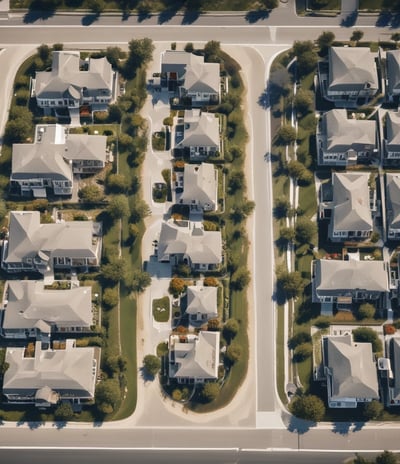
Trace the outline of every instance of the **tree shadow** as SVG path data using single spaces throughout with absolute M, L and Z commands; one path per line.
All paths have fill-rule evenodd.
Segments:
M 149 19 L 153 16 L 150 11 L 146 10 L 139 10 L 138 15 L 138 22 L 142 22 Z
M 245 17 L 246 21 L 252 24 L 260 20 L 264 20 L 269 18 L 269 16 L 270 12 L 268 10 L 264 10 L 260 9 L 261 10 L 256 10 L 248 11 Z
M 92 12 L 94 13 L 89 13 L 84 17 L 82 19 L 82 25 L 87 25 L 89 26 L 99 20 L 101 13 L 96 13 Z
M 358 422 L 354 422 L 354 426 L 352 430 L 352 432 L 358 432 L 362 430 L 366 424 L 366 422 L 364 421 L 356 421 Z
M 46 20 L 50 18 L 55 15 L 55 9 L 53 10 L 38 10 L 34 8 L 34 4 L 32 4 L 31 7 L 28 12 L 24 15 L 23 20 L 24 24 L 30 24 L 35 22 L 39 20 Z
M 186 10 L 182 19 L 181 23 L 182 25 L 186 25 L 193 24 L 199 17 L 201 13 L 201 11 L 199 10 Z
M 316 426 L 316 423 L 311 421 L 307 421 L 303 419 L 300 419 L 292 415 L 290 418 L 289 423 L 287 427 L 290 432 L 297 433 L 301 435 L 307 433 L 312 427 Z
M 99 19 L 100 15 L 99 13 L 91 13 L 82 17 L 81 24 L 84 26 L 89 26 L 91 25 Z
M 398 13 L 394 15 L 393 15 L 391 20 L 390 27 L 394 29 L 394 28 L 398 28 L 400 25 L 400 14 Z
M 161 12 L 158 17 L 158 24 L 163 24 L 170 21 L 175 15 L 176 15 L 177 11 L 176 9 L 170 9 L 167 9 Z
M 155 380 L 155 376 L 151 374 L 143 367 L 140 368 L 140 373 L 142 378 L 145 383 L 148 382 L 152 382 Z
M 66 427 L 67 423 L 67 422 L 65 419 L 64 421 L 60 420 L 61 421 L 55 421 L 53 425 L 55 426 L 57 430 L 60 430 Z
M 25 412 L 21 418 L 17 423 L 18 428 L 19 427 L 26 423 L 31 430 L 33 430 L 37 429 L 45 424 L 45 423 L 42 418 L 41 414 L 36 408 L 34 409 L 32 408 Z
M 258 105 L 265 110 L 266 110 L 271 107 L 270 97 L 268 92 L 268 88 L 266 88 L 263 93 L 259 96 L 258 101 Z
M 334 422 L 332 430 L 333 432 L 339 434 L 343 436 L 348 435 L 352 423 L 350 422 Z

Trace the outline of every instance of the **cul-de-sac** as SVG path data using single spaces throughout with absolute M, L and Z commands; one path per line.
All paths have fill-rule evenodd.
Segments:
M 398 439 L 400 417 L 400 2 L 393 0 L 32 0 L 0 0 L 0 445 L 3 463 L 97 462 L 170 462 L 311 463 L 396 463 L 400 458 Z

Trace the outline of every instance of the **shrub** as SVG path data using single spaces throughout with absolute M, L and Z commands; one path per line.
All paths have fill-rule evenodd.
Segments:
M 217 383 L 213 382 L 209 382 L 204 384 L 201 393 L 201 395 L 204 401 L 209 402 L 210 402 L 217 398 L 220 392 L 220 389 Z
M 204 286 L 208 286 L 217 287 L 219 284 L 219 280 L 214 277 L 205 277 L 203 282 Z
M 240 345 L 236 344 L 237 343 L 233 343 L 228 346 L 228 347 L 225 354 L 225 358 L 230 364 L 234 364 L 235 363 L 240 359 L 242 350 L 241 349 Z
M 364 303 L 359 306 L 357 314 L 358 318 L 362 320 L 365 319 L 370 319 L 374 317 L 376 311 L 374 306 L 372 304 L 368 303 Z
M 171 293 L 174 297 L 178 297 L 181 294 L 186 290 L 186 284 L 185 280 L 177 277 L 173 277 L 175 278 L 172 278 L 169 286 L 169 293 Z
M 313 350 L 312 344 L 310 343 L 303 343 L 295 347 L 293 359 L 296 362 L 301 362 L 311 357 Z
M 288 347 L 291 349 L 294 349 L 299 345 L 306 343 L 310 343 L 312 339 L 310 333 L 305 331 L 301 331 L 292 336 L 288 343 Z

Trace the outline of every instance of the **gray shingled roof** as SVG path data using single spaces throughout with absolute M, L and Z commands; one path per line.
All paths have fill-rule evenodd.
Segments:
M 198 56 L 188 52 L 167 50 L 162 56 L 161 72 L 177 72 L 180 78 L 184 78 L 184 83 L 183 87 L 189 92 L 200 92 L 219 93 L 220 83 L 220 65 L 217 63 L 204 63 L 204 56 Z
M 376 147 L 376 124 L 375 120 L 368 120 L 348 119 L 346 109 L 333 109 L 323 114 L 322 119 L 322 123 L 323 131 L 325 136 L 323 148 L 324 152 L 343 153 L 351 149 L 358 151 L 367 149 L 372 150 Z
M 372 230 L 373 224 L 370 206 L 368 180 L 369 182 L 369 173 L 363 173 L 356 172 L 352 173 L 333 173 L 333 199 L 334 207 L 332 221 L 333 219 L 333 230 L 338 231 L 359 231 Z
M 68 256 L 76 258 L 83 257 L 90 257 L 95 258 L 96 256 L 92 242 L 93 232 L 93 221 L 78 221 L 44 224 L 40 224 L 40 213 L 37 211 L 14 211 L 10 213 L 9 236 L 7 255 L 4 261 L 8 263 L 20 262 L 24 258 L 29 257 L 33 258 L 38 254 L 50 257 L 61 257 Z
M 213 164 L 203 163 L 199 165 L 195 164 L 185 164 L 183 186 L 183 192 L 180 197 L 180 201 L 184 204 L 192 204 L 194 200 L 195 202 L 201 205 L 206 205 L 215 208 L 217 197 L 217 172 Z
M 368 86 L 372 89 L 379 89 L 375 58 L 376 54 L 371 52 L 369 48 L 355 47 L 331 47 L 329 50 L 329 90 L 339 91 L 346 90 L 360 90 Z
M 348 398 L 368 398 L 379 399 L 379 391 L 377 377 L 376 367 L 373 361 L 372 343 L 352 343 L 352 335 L 336 337 L 325 337 L 327 358 L 325 363 L 332 375 L 332 385 L 331 400 L 338 400 Z
M 388 111 L 386 114 L 386 147 L 387 151 L 396 152 L 400 152 L 400 114 L 396 112 L 396 113 Z
M 47 387 L 54 391 L 66 396 L 74 396 L 82 398 L 94 398 L 96 374 L 93 370 L 93 362 L 95 358 L 95 347 L 78 348 L 72 347 L 68 339 L 66 349 L 54 350 L 41 350 L 41 342 L 36 342 L 35 349 L 35 357 L 31 358 L 24 357 L 24 348 L 17 347 L 7 348 L 5 361 L 10 365 L 4 376 L 3 387 L 3 393 L 7 395 L 12 394 L 33 395 L 40 389 Z
M 106 58 L 89 59 L 89 64 L 88 71 L 80 71 L 80 54 L 76 51 L 53 51 L 52 71 L 37 72 L 35 77 L 36 81 L 35 90 L 37 97 L 42 99 L 67 98 L 70 96 L 74 99 L 80 99 L 81 91 L 85 90 L 89 96 L 96 94 L 100 91 L 105 91 L 109 94 L 111 92 L 113 73 L 111 65 Z
M 176 148 L 198 146 L 215 147 L 219 148 L 219 119 L 212 113 L 201 112 L 199 109 L 185 110 L 184 121 L 185 128 L 184 131 L 184 138 L 176 146 Z
M 158 257 L 159 261 L 165 261 L 169 259 L 169 255 L 180 254 L 185 254 L 189 256 L 193 264 L 217 264 L 221 263 L 222 246 L 221 231 L 206 231 L 192 223 L 189 227 L 180 227 L 176 224 L 163 222 L 160 234 L 158 249 Z
M 386 52 L 387 77 L 388 81 L 388 93 L 391 94 L 395 90 L 400 91 L 400 50 L 392 50 Z
M 219 354 L 219 344 L 220 332 L 215 332 L 201 331 L 198 335 L 198 339 L 193 343 L 185 343 L 175 342 L 174 346 L 175 356 L 175 363 L 179 365 L 178 369 L 173 377 L 178 378 L 193 378 L 216 379 L 218 376 Z
M 91 287 L 78 287 L 62 290 L 56 290 L 44 289 L 44 281 L 15 280 L 17 281 L 7 281 L 8 291 L 7 298 L 8 302 L 4 312 L 3 329 L 26 329 L 37 327 L 38 322 L 43 321 L 48 326 L 56 325 L 60 327 L 85 327 L 89 328 L 93 321 L 91 298 Z
M 187 306 L 186 313 L 195 315 L 199 313 L 209 315 L 218 313 L 217 306 L 217 295 L 218 289 L 217 287 L 197 286 L 187 286 Z
M 77 160 L 91 160 L 100 161 L 104 163 L 106 162 L 107 137 L 102 135 L 76 134 L 68 134 L 63 155 L 66 159 L 74 161 Z
M 385 292 L 389 292 L 389 286 L 388 267 L 386 262 L 382 261 L 332 260 L 321 259 L 316 261 L 315 274 L 315 287 L 318 293 L 322 295 L 339 295 L 345 291 L 350 290 Z
M 396 229 L 400 229 L 400 174 L 396 173 L 386 173 L 387 199 L 387 215 L 389 223 L 389 227 Z

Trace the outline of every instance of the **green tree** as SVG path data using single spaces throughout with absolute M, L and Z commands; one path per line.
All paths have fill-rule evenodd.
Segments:
M 169 293 L 171 293 L 174 297 L 178 297 L 181 294 L 186 290 L 186 284 L 185 280 L 177 277 L 175 277 L 171 279 L 169 287 Z
M 288 124 L 284 124 L 286 125 L 282 125 L 277 134 L 278 140 L 279 143 L 285 145 L 292 143 L 296 140 L 296 129 L 290 125 Z
M 121 174 L 117 174 L 113 173 L 114 174 L 109 174 L 106 179 L 106 185 L 109 190 L 113 193 L 122 193 L 127 191 L 129 186 L 129 182 L 125 175 Z
M 289 408 L 293 415 L 300 418 L 315 422 L 318 422 L 322 420 L 325 414 L 325 407 L 323 401 L 318 397 L 314 395 L 304 395 L 295 397 L 290 404 Z
M 147 272 L 146 272 L 139 270 L 134 270 L 130 276 L 130 280 L 131 281 L 127 282 L 127 285 L 131 290 L 132 291 L 136 293 L 142 293 L 151 283 L 151 275 Z
M 151 215 L 151 210 L 149 206 L 144 200 L 140 199 L 138 199 L 133 206 L 131 210 L 130 222 L 137 223 L 139 222 L 146 217 Z
M 144 38 L 140 39 L 134 39 L 129 42 L 128 47 L 128 57 L 125 64 L 124 69 L 124 73 L 127 78 L 132 78 L 135 74 L 137 69 L 142 66 L 146 66 L 151 60 L 154 49 L 153 41 L 149 38 Z
M 314 45 L 312 41 L 308 40 L 306 41 L 295 41 L 293 44 L 293 48 L 292 46 L 294 56 L 298 57 L 305 53 L 313 51 L 314 47 Z
M 158 373 L 161 368 L 161 362 L 160 360 L 157 356 L 149 354 L 144 357 L 143 362 L 143 367 L 146 372 L 151 376 L 153 377 Z
M 296 271 L 292 272 L 288 272 L 287 270 L 282 267 L 278 267 L 276 270 L 277 283 L 282 289 L 285 293 L 288 298 L 297 297 L 303 292 L 305 284 L 300 272 Z
M 228 363 L 233 364 L 237 362 L 240 359 L 242 351 L 240 345 L 236 343 L 231 343 L 227 348 L 225 355 L 225 357 L 228 362 Z
M 371 319 L 374 317 L 376 309 L 375 309 L 374 305 L 373 305 L 369 303 L 364 303 L 363 305 L 362 303 L 358 309 L 357 315 L 359 319 L 363 320 L 364 319 Z
M 184 48 L 185 53 L 186 52 L 191 53 L 194 51 L 194 47 L 192 42 L 187 42 Z
M 41 44 L 37 49 L 38 54 L 43 63 L 46 63 L 50 58 L 51 51 L 49 46 L 46 44 Z
M 33 130 L 32 122 L 28 122 L 21 118 L 15 118 L 17 119 L 12 119 L 8 121 L 5 128 L 4 138 L 7 144 L 20 143 L 25 142 L 31 134 Z M 22 105 L 17 108 L 24 108 Z
M 97 409 L 101 412 L 105 414 L 109 414 L 114 411 L 116 406 L 121 398 L 121 393 L 119 384 L 116 379 L 107 379 L 100 382 L 96 385 L 95 396 L 95 402 Z
M 281 227 L 280 232 L 280 239 L 286 242 L 293 242 L 295 238 L 295 232 L 294 228 L 290 227 Z
M 307 343 L 311 343 L 312 339 L 310 333 L 305 331 L 299 331 L 291 337 L 288 343 L 288 348 L 293 349 L 302 344 Z
M 296 362 L 301 362 L 307 359 L 311 356 L 313 352 L 313 348 L 311 343 L 302 343 L 297 346 L 294 350 L 294 354 L 293 359 Z
M 363 38 L 364 34 L 364 32 L 360 30 L 354 30 L 351 36 L 350 41 L 357 42 L 358 42 Z
M 124 259 L 120 258 L 115 258 L 110 262 L 101 266 L 102 276 L 107 280 L 116 283 L 124 279 L 126 275 L 127 267 Z
M 209 402 L 215 400 L 218 396 L 220 392 L 220 390 L 219 385 L 215 382 L 208 382 L 203 385 L 201 395 L 204 401 Z
M 279 3 L 279 0 L 261 0 L 261 3 L 264 8 L 268 10 L 271 10 L 277 8 Z
M 287 217 L 291 207 L 289 199 L 285 196 L 280 196 L 275 199 L 274 206 L 274 213 L 275 217 L 279 219 L 282 218 Z
M 81 188 L 78 192 L 78 196 L 83 203 L 96 203 L 101 202 L 104 198 L 103 193 L 99 186 L 95 184 L 89 184 Z
M 116 288 L 106 288 L 103 294 L 103 303 L 107 308 L 111 308 L 117 305 L 119 301 L 119 296 L 118 289 Z
M 231 172 L 228 178 L 228 193 L 233 196 L 236 192 L 245 188 L 245 180 L 244 173 L 241 171 L 234 171 L 232 172 Z
M 385 451 L 376 457 L 375 463 L 378 464 L 395 464 L 397 463 L 397 459 L 395 454 L 389 451 L 385 450 Z
M 110 216 L 114 219 L 121 219 L 128 216 L 130 212 L 129 204 L 127 196 L 121 195 L 116 195 L 111 198 L 108 205 L 107 210 Z
M 225 323 L 223 329 L 223 334 L 225 339 L 229 342 L 236 336 L 238 332 L 240 327 L 239 323 L 236 319 L 232 318 L 229 318 Z
M 120 108 L 117 104 L 110 104 L 108 108 L 108 116 L 109 122 L 114 123 L 120 123 L 122 119 L 122 112 Z M 122 134 L 120 135 L 124 135 L 126 134 Z M 132 142 L 134 141 L 130 139 Z
M 221 51 L 220 44 L 220 42 L 214 40 L 210 40 L 212 41 L 207 42 L 204 47 L 205 60 L 208 61 L 218 61 L 218 57 Z
M 313 50 L 314 51 L 308 51 L 297 57 L 297 69 L 299 76 L 304 76 L 314 71 L 316 68 L 318 61 L 318 57 L 317 53 Z
M 400 33 L 393 33 L 391 36 L 391 40 L 395 41 L 396 43 L 396 48 L 397 46 L 397 45 L 400 40 Z
M 104 11 L 105 7 L 105 1 L 103 0 L 88 0 L 88 6 L 89 8 L 94 14 L 99 15 Z
M 331 47 L 335 39 L 335 36 L 333 32 L 329 31 L 324 31 L 319 35 L 317 39 L 317 43 L 320 49 L 321 53 L 321 55 L 325 55 L 330 47 Z
M 231 278 L 230 285 L 231 289 L 238 291 L 244 290 L 249 284 L 251 279 L 249 270 L 244 268 L 241 268 L 234 272 Z
M 302 216 L 297 219 L 295 227 L 295 231 L 296 239 L 300 244 L 311 243 L 316 235 L 317 231 L 317 226 L 315 222 L 311 220 L 306 217 Z
M 365 403 L 364 404 L 363 413 L 364 417 L 368 420 L 375 420 L 379 418 L 382 413 L 384 409 L 384 407 L 382 403 L 376 400 L 372 400 L 371 402 Z
M 314 94 L 311 90 L 300 89 L 296 94 L 293 102 L 297 112 L 303 115 L 304 115 L 313 110 L 314 98 Z
M 381 352 L 382 350 L 382 343 L 376 331 L 368 327 L 360 327 L 352 331 L 354 340 L 355 342 L 366 343 L 372 343 L 372 349 L 374 353 Z
M 119 47 L 115 47 L 109 46 L 111 47 L 107 47 L 105 54 L 106 58 L 115 69 L 119 69 L 120 64 L 120 60 L 126 58 L 126 52 L 125 52 Z
M 56 421 L 67 421 L 73 418 L 74 414 L 72 407 L 70 402 L 62 402 L 56 409 L 54 413 L 54 417 Z
M 289 72 L 286 67 L 280 64 L 278 64 L 273 66 L 271 70 L 269 81 L 270 97 L 275 103 L 274 94 L 278 95 L 287 95 L 290 89 L 291 83 L 291 76 Z

